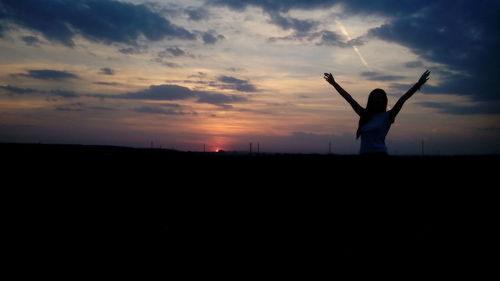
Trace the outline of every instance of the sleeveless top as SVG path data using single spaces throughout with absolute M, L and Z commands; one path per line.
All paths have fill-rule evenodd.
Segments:
M 360 128 L 360 132 L 361 144 L 360 153 L 381 152 L 387 153 L 387 148 L 385 144 L 385 139 L 388 132 L 390 128 L 392 123 L 390 119 L 390 110 L 385 112 L 378 113 L 372 116 L 371 120 Z

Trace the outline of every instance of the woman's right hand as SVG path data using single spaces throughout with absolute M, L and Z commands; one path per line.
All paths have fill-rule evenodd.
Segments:
M 335 81 L 332 74 L 330 73 L 324 73 L 324 78 L 328 83 L 333 85 L 335 82 Z

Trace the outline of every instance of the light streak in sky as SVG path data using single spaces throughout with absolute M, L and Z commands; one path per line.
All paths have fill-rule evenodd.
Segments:
M 371 69 L 367 62 L 364 58 L 361 53 L 357 47 L 353 45 L 352 47 L 353 49 L 356 53 L 365 67 L 370 71 L 371 71 Z M 336 22 L 342 33 L 348 40 L 349 41 L 353 40 L 342 23 L 338 20 L 336 20 Z

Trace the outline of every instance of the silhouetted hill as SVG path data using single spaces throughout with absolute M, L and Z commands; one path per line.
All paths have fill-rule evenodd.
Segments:
M 210 270 L 212 263 L 221 262 L 236 267 L 256 259 L 265 264 L 306 264 L 320 266 L 341 262 L 353 263 L 383 261 L 406 266 L 420 264 L 436 267 L 448 262 L 461 263 L 481 255 L 491 244 L 494 208 L 491 180 L 495 174 L 493 162 L 499 161 L 497 156 L 390 157 L 385 159 L 372 159 L 351 155 L 263 154 L 202 153 L 104 146 L 22 144 L 0 144 L 3 166 L 4 188 L 9 194 L 8 229 L 29 248 L 75 252 L 83 254 L 98 253 L 92 256 L 98 260 L 105 256 L 153 259 L 156 263 L 166 258 L 175 267 L 189 269 L 189 262 L 202 261 L 200 270 Z

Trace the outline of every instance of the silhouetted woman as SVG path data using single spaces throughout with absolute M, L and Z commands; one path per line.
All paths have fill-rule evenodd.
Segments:
M 361 107 L 352 97 L 349 93 L 344 90 L 334 79 L 331 73 L 325 73 L 324 79 L 332 85 L 345 100 L 349 103 L 356 113 L 360 116 L 358 128 L 356 134 L 356 138 L 361 137 L 361 143 L 360 154 L 365 155 L 387 155 L 387 148 L 385 144 L 385 138 L 392 124 L 403 105 L 420 87 L 426 83 L 429 78 L 430 73 L 427 69 L 422 75 L 418 82 L 407 91 L 397 102 L 391 110 L 387 111 L 387 95 L 383 89 L 374 89 L 369 95 L 366 108 Z

